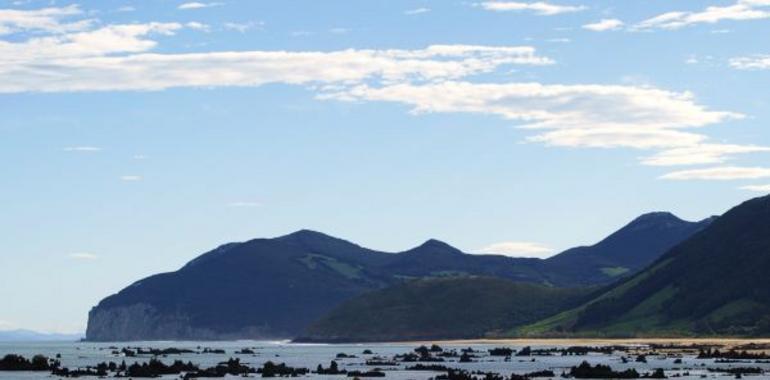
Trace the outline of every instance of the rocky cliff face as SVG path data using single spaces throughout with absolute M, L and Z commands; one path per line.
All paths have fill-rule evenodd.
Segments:
M 89 321 L 86 335 L 89 341 L 127 341 L 150 340 L 218 340 L 241 339 L 267 339 L 288 338 L 288 334 L 277 334 L 266 326 L 245 326 L 236 331 L 220 332 L 206 328 L 197 328 L 191 325 L 191 319 L 187 316 L 177 313 L 161 313 L 154 307 L 147 304 L 140 303 L 132 305 L 103 309 L 94 308 L 89 314 Z

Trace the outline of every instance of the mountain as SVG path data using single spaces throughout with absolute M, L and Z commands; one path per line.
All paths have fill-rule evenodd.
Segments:
M 518 330 L 519 335 L 551 335 L 574 334 L 582 335 L 635 336 L 711 334 L 749 336 L 770 334 L 770 268 L 770 195 L 750 200 L 732 209 L 689 239 L 677 245 L 643 271 L 611 287 L 594 299 L 579 307 Z
M 365 291 L 384 287 L 390 279 L 366 270 L 369 263 L 382 261 L 385 253 L 377 253 L 348 242 L 312 231 L 300 231 L 293 234 L 274 239 L 257 239 L 242 243 L 227 244 L 202 255 L 175 272 L 155 275 L 139 281 L 100 302 L 89 314 L 87 339 L 97 341 L 122 340 L 173 340 L 188 339 L 281 338 L 290 337 L 339 303 Z
M 65 341 L 77 341 L 83 338 L 85 334 L 70 334 L 48 333 L 33 331 L 31 330 L 17 329 L 15 330 L 6 330 L 0 331 L 0 342 L 42 342 Z
M 420 278 L 471 276 L 495 277 L 515 281 L 562 287 L 604 284 L 616 280 L 618 275 L 634 273 L 638 263 L 652 260 L 663 252 L 664 247 L 689 236 L 699 224 L 664 217 L 644 223 L 631 224 L 617 233 L 620 237 L 607 244 L 602 243 L 562 254 L 551 260 L 467 254 L 441 241 L 429 240 L 414 248 L 398 253 L 389 253 L 372 250 L 319 232 L 303 230 L 281 237 L 225 244 L 194 259 L 175 272 L 157 274 L 141 280 L 104 299 L 90 311 L 86 337 L 91 341 L 265 338 L 293 338 L 313 322 L 343 302 L 361 294 Z M 666 228 L 671 223 L 678 227 Z
M 546 260 L 546 264 L 552 271 L 571 278 L 575 283 L 592 284 L 604 282 L 609 278 L 636 272 L 647 266 L 671 248 L 711 224 L 716 217 L 707 218 L 699 222 L 685 221 L 668 212 L 655 212 L 642 215 L 593 246 L 571 248 Z
M 320 341 L 333 342 L 393 341 L 478 338 L 497 333 L 511 327 L 530 323 L 571 306 L 587 294 L 587 290 L 548 287 L 542 285 L 518 283 L 503 279 L 484 277 L 452 277 L 415 280 L 358 296 L 344 303 L 310 326 L 297 341 L 304 342 Z

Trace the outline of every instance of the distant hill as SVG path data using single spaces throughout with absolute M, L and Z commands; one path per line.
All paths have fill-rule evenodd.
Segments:
M 577 301 L 587 294 L 588 290 L 547 287 L 542 285 L 518 283 L 498 278 L 478 277 L 455 277 L 416 280 L 358 296 L 344 303 L 310 326 L 297 341 L 347 342 L 420 340 L 476 338 L 493 335 L 511 327 L 530 323 L 568 307 L 576 305 Z
M 177 271 L 155 275 L 136 282 L 114 295 L 107 297 L 90 311 L 86 338 L 93 341 L 264 338 L 293 338 L 313 322 L 343 302 L 363 293 L 422 278 L 476 276 L 495 277 L 515 281 L 563 287 L 610 283 L 620 276 L 634 273 L 640 263 L 655 260 L 668 246 L 685 239 L 707 222 L 693 223 L 667 218 L 654 218 L 642 224 L 633 223 L 618 232 L 613 244 L 599 244 L 570 253 L 566 252 L 551 260 L 506 257 L 499 255 L 470 255 L 438 240 L 429 240 L 417 247 L 400 253 L 389 253 L 372 250 L 338 238 L 307 230 L 272 239 L 256 239 L 241 243 L 225 244 L 196 258 Z
M 747 336 L 766 335 L 770 333 L 770 231 L 770 195 L 748 201 L 734 208 L 689 239 L 676 246 L 643 271 L 612 287 L 584 305 L 518 330 L 519 335 L 579 335 L 636 336 L 714 334 Z
M 81 333 L 75 334 L 44 333 L 30 330 L 17 329 L 15 330 L 6 330 L 0 331 L 0 342 L 42 342 L 65 341 L 77 341 L 83 338 L 84 334 Z
M 569 276 L 575 283 L 592 284 L 606 282 L 607 277 L 615 277 L 634 273 L 644 268 L 674 246 L 711 224 L 716 217 L 708 218 L 699 222 L 685 221 L 668 212 L 655 212 L 642 215 L 595 245 L 570 249 L 546 260 L 546 264 L 552 271 L 562 276 Z

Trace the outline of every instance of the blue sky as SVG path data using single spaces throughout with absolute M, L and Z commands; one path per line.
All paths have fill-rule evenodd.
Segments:
M 719 214 L 740 201 L 770 192 L 768 87 L 770 79 L 770 0 L 683 1 L 396 1 L 79 1 L 0 1 L 0 282 L 0 329 L 29 328 L 50 331 L 83 331 L 88 309 L 104 297 L 146 275 L 176 269 L 196 255 L 225 242 L 280 235 L 302 228 L 315 229 L 377 249 L 400 251 L 435 237 L 472 252 L 493 251 L 516 256 L 546 256 L 572 246 L 592 243 L 642 213 L 665 209 L 691 221 Z

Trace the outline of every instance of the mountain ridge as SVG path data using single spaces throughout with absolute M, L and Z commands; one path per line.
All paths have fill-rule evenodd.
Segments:
M 513 333 L 522 335 L 663 336 L 690 335 L 716 335 L 755 336 L 770 333 L 770 280 L 766 274 L 770 269 L 770 195 L 749 200 L 733 208 L 702 230 L 665 253 L 646 269 L 610 287 L 600 295 L 585 304 L 520 329 Z
M 345 301 L 362 294 L 420 278 L 476 276 L 496 277 L 512 281 L 557 286 L 578 286 L 608 283 L 625 273 L 609 274 L 594 270 L 589 255 L 568 270 L 540 259 L 467 254 L 448 244 L 431 238 L 418 246 L 398 253 L 376 251 L 317 231 L 301 230 L 286 235 L 225 244 L 198 256 L 176 271 L 149 276 L 104 299 L 89 312 L 87 340 L 115 340 L 236 339 L 240 338 L 265 339 L 294 337 L 311 323 Z M 682 229 L 678 239 L 682 240 L 689 236 L 690 229 Z M 602 265 L 619 266 L 611 259 L 603 258 Z M 658 247 L 653 247 L 652 257 L 662 253 Z

